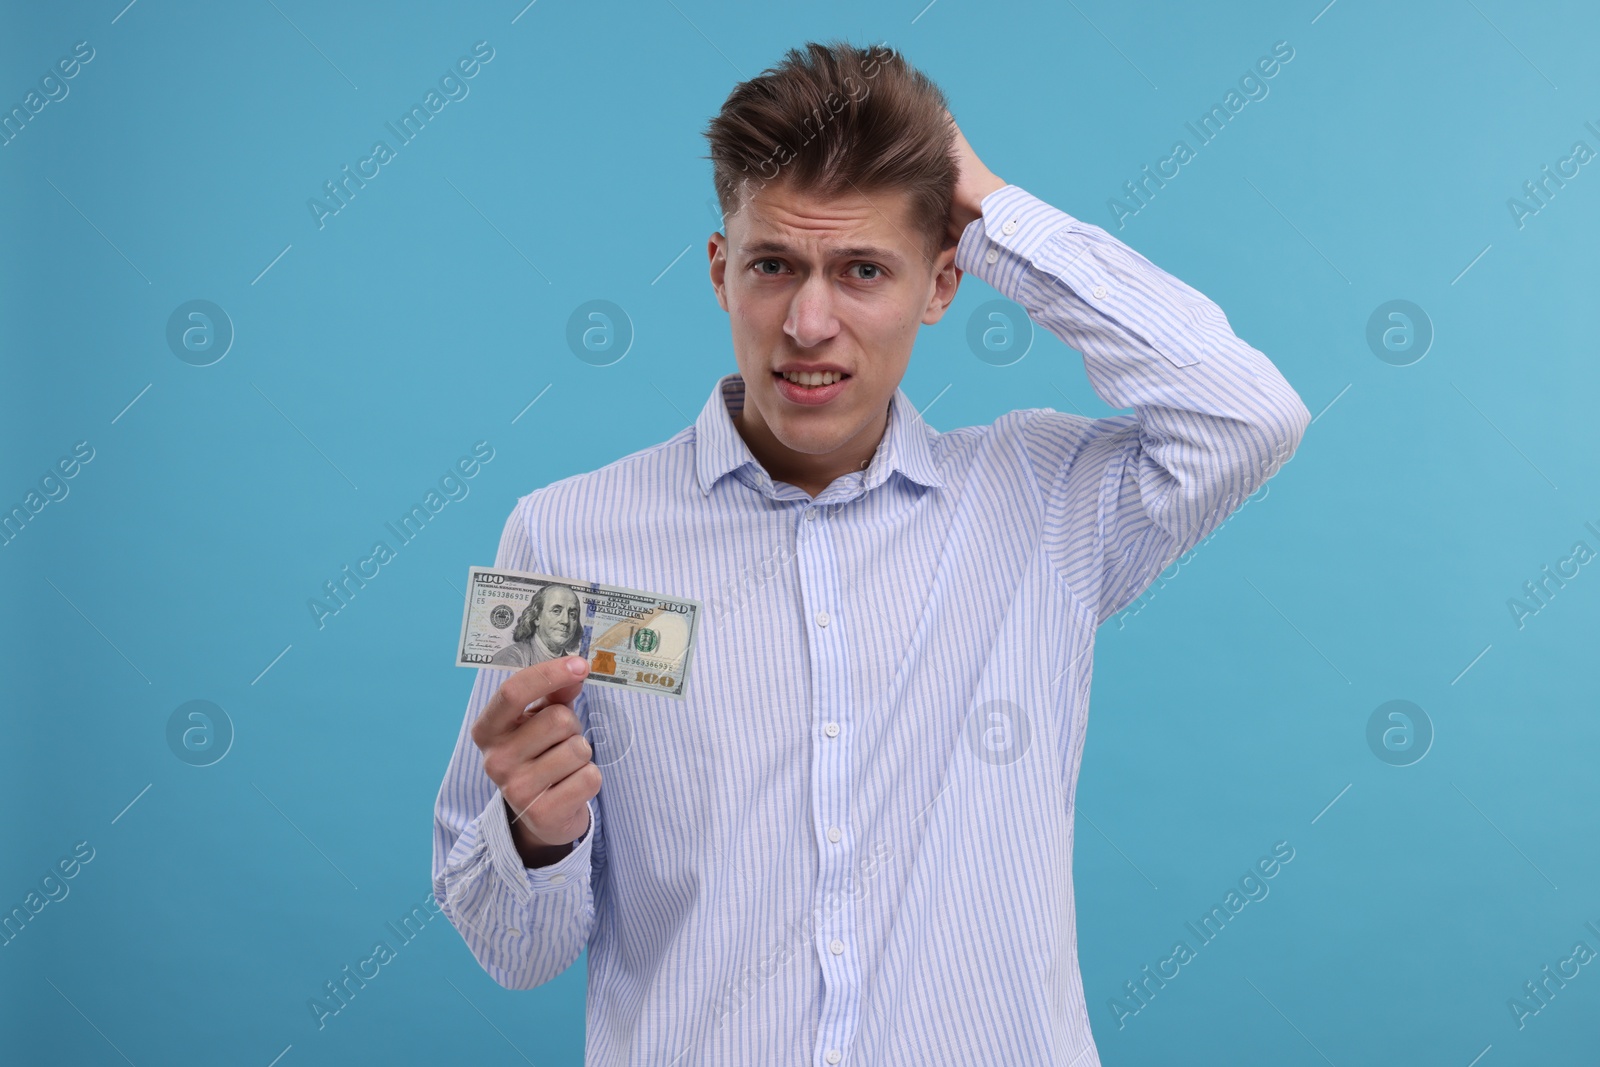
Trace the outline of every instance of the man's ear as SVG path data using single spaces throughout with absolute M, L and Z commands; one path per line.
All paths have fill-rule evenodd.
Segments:
M 942 249 L 934 258 L 934 282 L 928 303 L 925 307 L 921 322 L 928 325 L 937 323 L 954 300 L 964 273 L 955 263 L 956 245 L 951 245 Z
M 728 311 L 725 287 L 726 255 L 726 238 L 721 232 L 713 232 L 708 241 L 709 268 L 711 281 L 719 304 L 724 311 Z

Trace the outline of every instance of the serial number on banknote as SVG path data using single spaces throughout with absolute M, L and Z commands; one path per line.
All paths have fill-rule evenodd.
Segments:
M 569 655 L 582 655 L 590 664 L 589 680 L 683 698 L 702 605 L 695 600 L 541 574 L 474 566 L 469 569 L 468 588 L 456 666 L 517 669 Z

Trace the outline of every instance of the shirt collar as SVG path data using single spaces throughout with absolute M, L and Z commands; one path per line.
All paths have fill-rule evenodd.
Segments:
M 733 423 L 733 416 L 743 409 L 745 384 L 742 378 L 736 371 L 718 380 L 695 423 L 696 476 L 704 494 L 709 494 L 713 485 L 724 475 L 749 466 L 770 486 L 770 480 Z M 861 492 L 877 487 L 895 470 L 909 480 L 928 487 L 944 487 L 932 452 L 932 440 L 938 433 L 927 425 L 906 395 L 897 387 L 892 398 L 886 431 L 862 478 Z

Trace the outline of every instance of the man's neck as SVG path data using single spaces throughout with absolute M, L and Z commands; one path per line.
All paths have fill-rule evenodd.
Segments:
M 839 449 L 825 455 L 801 453 L 788 448 L 779 441 L 748 402 L 733 420 L 734 426 L 752 453 L 773 480 L 794 485 L 814 498 L 837 478 L 864 469 L 870 462 L 886 431 L 889 412 L 888 404 L 877 419 Z

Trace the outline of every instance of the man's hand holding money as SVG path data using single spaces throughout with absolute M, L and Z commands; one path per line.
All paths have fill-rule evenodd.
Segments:
M 598 794 L 603 776 L 591 759 L 593 752 L 570 705 L 580 691 L 589 666 L 581 656 L 570 656 L 539 663 L 516 672 L 504 682 L 472 727 L 472 739 L 484 755 L 484 772 L 496 784 L 508 807 L 513 838 L 527 868 L 552 865 L 571 851 L 571 844 L 589 830 L 588 801 Z

